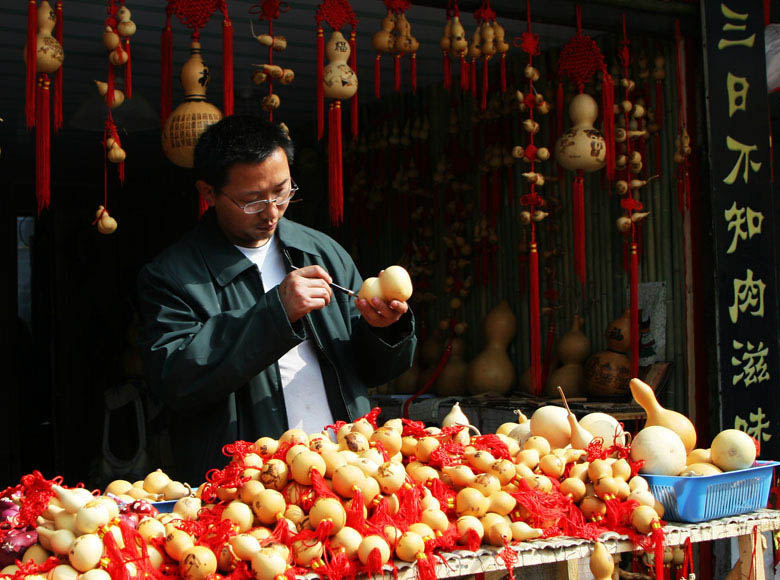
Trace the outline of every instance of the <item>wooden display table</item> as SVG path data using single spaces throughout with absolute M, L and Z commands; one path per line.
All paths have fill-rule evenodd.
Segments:
M 765 580 L 761 532 L 780 530 L 780 511 L 765 509 L 754 512 L 696 524 L 670 523 L 664 527 L 666 537 L 665 546 L 681 546 L 688 538 L 695 543 L 735 537 L 739 539 L 740 553 L 743 557 L 734 570 L 741 570 L 743 579 L 749 576 L 754 580 Z M 547 564 L 558 564 L 557 578 L 574 580 L 577 576 L 578 560 L 590 557 L 593 543 L 587 540 L 565 537 L 556 537 L 551 539 L 527 541 L 511 546 L 517 554 L 516 569 Z M 476 552 L 460 551 L 440 554 L 448 563 L 436 565 L 437 578 L 453 578 L 493 572 L 506 574 L 506 567 L 500 559 L 496 559 L 499 550 L 491 547 L 484 547 Z M 612 533 L 605 533 L 600 539 L 611 553 L 629 552 L 636 549 L 627 537 Z M 416 580 L 418 576 L 415 564 L 396 561 L 398 569 L 398 580 Z M 758 534 L 759 548 L 751 564 L 754 529 Z M 394 578 L 388 567 L 383 578 Z

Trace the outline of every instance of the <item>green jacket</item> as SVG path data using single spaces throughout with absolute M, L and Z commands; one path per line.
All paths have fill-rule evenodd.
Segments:
M 222 468 L 227 461 L 220 448 L 238 439 L 253 441 L 262 436 L 279 437 L 288 427 L 277 359 L 308 337 L 315 339 L 328 400 L 335 420 L 352 420 L 371 410 L 365 387 L 380 385 L 398 376 L 411 366 L 416 340 L 411 310 L 390 328 L 376 329 L 367 324 L 348 295 L 335 291 L 330 305 L 291 324 L 286 316 L 276 287 L 264 293 L 258 268 L 230 243 L 218 227 L 214 213 L 209 211 L 194 230 L 162 253 L 139 273 L 139 295 L 143 324 L 140 341 L 150 388 L 167 406 L 169 430 L 176 463 L 174 477 L 199 485 L 209 468 Z M 318 264 L 328 271 L 336 284 L 358 290 L 363 282 L 350 256 L 336 242 L 324 234 L 283 218 L 278 225 L 277 234 L 288 267 Z

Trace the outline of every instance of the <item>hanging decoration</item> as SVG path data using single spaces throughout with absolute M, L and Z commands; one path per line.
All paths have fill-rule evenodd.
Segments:
M 329 106 L 329 205 L 331 224 L 340 225 L 343 220 L 343 182 L 341 120 L 341 100 L 351 99 L 352 138 L 357 138 L 357 97 L 358 81 L 356 72 L 356 33 L 357 19 L 351 6 L 347 0 L 325 0 L 319 5 L 315 16 L 317 24 L 317 106 L 318 140 L 324 135 L 324 97 L 333 99 Z M 323 21 L 334 30 L 326 46 L 324 40 Z M 350 38 L 348 43 L 340 30 L 348 24 L 351 26 Z M 328 65 L 323 67 L 323 56 L 327 57 Z
M 516 146 L 513 152 L 513 156 L 521 159 L 529 165 L 528 171 L 522 174 L 530 190 L 519 199 L 520 204 L 526 208 L 520 214 L 521 223 L 530 227 L 530 241 L 528 247 L 529 293 L 529 330 L 531 382 L 532 394 L 539 396 L 542 392 L 542 374 L 540 336 L 540 302 L 539 259 L 537 240 L 536 224 L 544 220 L 549 214 L 542 209 L 547 204 L 536 189 L 545 184 L 545 177 L 537 171 L 537 163 L 550 159 L 549 148 L 536 146 L 535 137 L 539 132 L 540 126 L 534 115 L 549 113 L 549 107 L 542 94 L 536 91 L 535 83 L 540 77 L 539 70 L 533 66 L 533 57 L 539 55 L 539 36 L 532 31 L 530 11 L 530 0 L 526 0 L 527 30 L 523 33 L 521 47 L 528 56 L 528 63 L 524 70 L 524 75 L 527 80 L 527 93 L 517 92 L 517 99 L 522 111 L 527 113 L 527 118 L 523 122 L 523 128 L 529 137 L 525 147 Z
M 630 333 L 630 346 L 631 376 L 638 376 L 639 366 L 639 320 L 638 297 L 638 243 L 641 237 L 639 224 L 649 215 L 639 198 L 639 190 L 658 175 L 645 180 L 639 178 L 643 170 L 642 154 L 635 145 L 635 141 L 649 138 L 647 129 L 640 129 L 638 124 L 645 115 L 645 107 L 638 102 L 632 102 L 632 94 L 636 88 L 636 82 L 629 78 L 629 68 L 631 63 L 630 42 L 627 36 L 625 15 L 622 16 L 623 35 L 618 55 L 622 70 L 621 86 L 623 91 L 623 101 L 614 107 L 619 118 L 615 132 L 616 145 L 619 149 L 617 167 L 621 177 L 615 183 L 615 188 L 620 198 L 620 204 L 624 214 L 617 221 L 618 229 L 624 236 L 629 255 Z
M 417 89 L 417 57 L 416 53 L 419 48 L 419 43 L 415 37 L 411 35 L 411 25 L 406 17 L 405 13 L 411 6 L 411 0 L 384 0 L 387 12 L 381 23 L 380 30 L 375 33 L 372 38 L 372 45 L 377 52 L 374 63 L 374 92 L 377 99 L 381 97 L 381 57 L 382 53 L 394 55 L 394 92 L 399 92 L 401 88 L 401 59 L 409 53 L 411 62 L 411 78 L 412 92 L 415 93 Z
M 121 5 L 114 0 L 109 0 L 107 8 L 107 16 L 102 36 L 104 45 L 108 51 L 108 73 L 107 82 L 95 81 L 96 87 L 100 95 L 104 97 L 107 109 L 107 115 L 102 143 L 104 160 L 104 200 L 96 212 L 95 219 L 92 223 L 100 234 L 112 234 L 117 228 L 117 221 L 108 213 L 108 163 L 117 164 L 120 182 L 124 184 L 126 152 L 123 148 L 113 119 L 112 110 L 122 105 L 129 92 L 116 89 L 114 84 L 116 67 L 126 65 L 125 74 L 125 88 L 131 87 L 131 80 L 128 72 L 130 67 L 130 56 L 129 37 L 136 33 L 136 27 L 130 18 L 131 14 L 122 1 Z
M 268 21 L 268 33 L 256 35 L 251 19 L 250 23 L 253 37 L 263 46 L 267 47 L 267 64 L 252 65 L 257 69 L 252 76 L 252 82 L 256 85 L 268 84 L 268 93 L 263 97 L 261 107 L 268 113 L 269 121 L 274 122 L 274 112 L 281 104 L 280 97 L 274 93 L 274 81 L 276 80 L 283 85 L 290 85 L 294 79 L 294 71 L 289 68 L 284 68 L 274 63 L 274 53 L 286 50 L 288 42 L 284 36 L 274 34 L 274 21 L 279 18 L 280 14 L 289 10 L 289 5 L 278 0 L 262 0 L 257 4 L 253 5 L 250 9 L 250 14 L 257 14 L 259 22 Z
M 228 15 L 226 0 L 168 0 L 166 11 L 166 24 L 162 37 L 162 80 L 161 115 L 163 123 L 162 146 L 165 154 L 175 165 L 191 168 L 193 164 L 193 153 L 198 138 L 205 128 L 221 119 L 223 115 L 218 108 L 206 101 L 206 91 L 211 73 L 202 60 L 200 37 L 200 29 L 206 25 L 215 11 L 223 13 L 223 104 L 225 115 L 231 115 L 233 111 L 233 27 Z M 182 68 L 180 79 L 184 89 L 185 101 L 171 113 L 172 95 L 171 83 L 172 57 L 172 39 L 171 18 L 174 14 L 191 31 L 190 57 Z M 206 209 L 202 199 L 200 209 Z
M 443 54 L 443 67 L 444 89 L 450 90 L 452 75 L 450 57 L 460 62 L 460 86 L 463 91 L 469 91 L 469 68 L 466 58 L 469 47 L 465 29 L 460 21 L 460 11 L 456 0 L 448 0 L 447 11 L 446 9 L 447 21 L 439 44 Z
M 474 13 L 474 17 L 477 22 L 477 27 L 472 38 L 472 44 L 469 49 L 469 53 L 472 58 L 472 94 L 476 93 L 476 62 L 481 56 L 483 65 L 482 74 L 482 87 L 480 105 L 480 109 L 484 111 L 487 106 L 487 95 L 489 88 L 489 61 L 496 54 L 500 54 L 500 80 L 501 92 L 506 92 L 506 55 L 509 49 L 509 45 L 505 39 L 505 29 L 498 23 L 495 12 L 490 6 L 490 0 L 483 0 Z
M 581 8 L 576 6 L 577 34 L 565 44 L 559 56 L 557 77 L 558 85 L 556 96 L 556 127 L 559 138 L 556 144 L 556 159 L 561 166 L 576 173 L 572 188 L 574 248 L 574 268 L 584 295 L 586 282 L 585 249 L 584 172 L 594 172 L 606 166 L 608 180 L 612 180 L 614 172 L 614 118 L 612 114 L 614 97 L 614 87 L 612 78 L 606 66 L 603 55 L 595 41 L 582 33 Z M 602 100 L 603 134 L 593 127 L 598 115 L 598 105 L 592 97 L 584 93 L 585 86 L 599 71 L 602 76 Z M 569 112 L 573 125 L 564 133 L 562 129 L 563 117 L 563 86 L 564 76 L 574 84 L 578 93 L 570 103 Z
M 50 171 L 50 149 L 51 127 L 50 94 L 52 83 L 49 75 L 54 74 L 54 94 L 53 98 L 54 118 L 54 130 L 58 131 L 62 125 L 62 66 L 64 59 L 64 53 L 62 45 L 62 1 L 58 0 L 54 11 L 47 0 L 43 0 L 38 4 L 33 0 L 28 1 L 27 40 L 24 53 L 26 67 L 26 102 L 25 111 L 27 128 L 35 127 L 36 157 L 36 198 L 38 215 L 45 208 L 49 207 L 51 194 Z

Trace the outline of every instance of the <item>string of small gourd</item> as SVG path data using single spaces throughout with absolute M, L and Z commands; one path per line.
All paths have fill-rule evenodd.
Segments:
M 292 69 L 284 68 L 274 64 L 274 52 L 286 50 L 287 42 L 283 36 L 274 36 L 274 21 L 280 17 L 281 13 L 289 11 L 289 5 L 278 0 L 262 0 L 257 4 L 253 5 L 249 10 L 250 14 L 258 14 L 258 21 L 268 21 L 268 34 L 255 36 L 253 26 L 252 31 L 253 37 L 262 45 L 267 46 L 267 64 L 259 65 L 252 78 L 254 84 L 259 85 L 268 81 L 268 90 L 266 96 L 262 98 L 261 106 L 268 114 L 269 121 L 274 122 L 274 111 L 282 104 L 279 96 L 274 93 L 274 80 L 278 80 L 283 85 L 290 85 L 294 79 L 294 73 Z

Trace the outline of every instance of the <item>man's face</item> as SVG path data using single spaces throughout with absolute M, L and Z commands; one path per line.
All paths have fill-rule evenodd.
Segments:
M 210 205 L 214 206 L 219 226 L 233 244 L 245 247 L 258 247 L 264 245 L 274 234 L 279 220 L 284 214 L 288 205 L 279 207 L 272 203 L 266 205 L 262 212 L 247 215 L 237 204 L 243 206 L 254 201 L 284 198 L 292 184 L 287 156 L 281 148 L 277 148 L 270 156 L 260 163 L 244 163 L 231 166 L 228 170 L 226 184 L 218 191 L 201 180 L 195 184 Z

